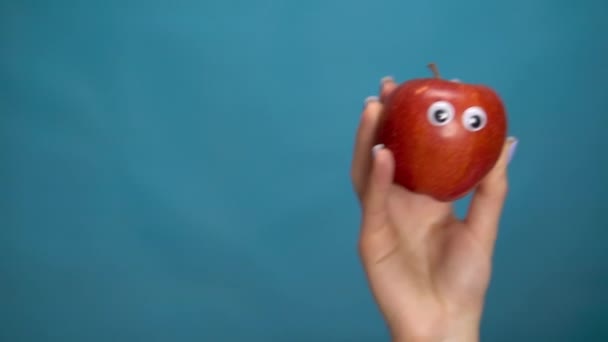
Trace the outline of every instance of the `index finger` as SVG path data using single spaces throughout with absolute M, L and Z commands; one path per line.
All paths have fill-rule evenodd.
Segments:
M 353 185 L 360 198 L 363 190 L 366 186 L 371 170 L 371 161 L 372 149 L 375 143 L 376 133 L 379 121 L 383 108 L 383 103 L 396 87 L 396 83 L 391 76 L 382 78 L 379 91 L 380 97 L 371 96 L 366 99 L 364 108 L 356 135 L 355 145 L 351 167 L 351 176 Z

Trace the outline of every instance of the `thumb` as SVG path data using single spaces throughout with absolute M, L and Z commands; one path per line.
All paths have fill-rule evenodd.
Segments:
M 504 143 L 502 154 L 494 167 L 480 184 L 473 195 L 466 221 L 470 229 L 486 243 L 492 246 L 496 238 L 500 218 L 508 190 L 507 167 L 518 143 L 517 139 L 511 137 Z

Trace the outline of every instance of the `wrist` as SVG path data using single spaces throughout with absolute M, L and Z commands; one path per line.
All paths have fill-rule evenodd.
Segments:
M 441 320 L 434 324 L 429 324 L 429 322 L 418 322 L 421 324 L 408 324 L 401 327 L 390 326 L 392 342 L 479 342 L 480 320 L 480 315 L 464 315 L 457 318 Z

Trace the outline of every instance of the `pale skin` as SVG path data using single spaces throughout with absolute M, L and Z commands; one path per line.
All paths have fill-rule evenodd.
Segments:
M 500 218 L 508 188 L 507 176 L 508 152 L 515 140 L 510 138 L 505 141 L 502 155 L 493 169 L 474 190 L 469 209 L 465 217 L 461 219 L 455 216 L 453 203 L 437 201 L 428 196 L 413 193 L 393 183 L 394 161 L 391 151 L 380 146 L 374 147 L 374 137 L 385 97 L 396 87 L 395 81 L 389 78 L 381 82 L 380 96 L 367 99 L 357 133 L 351 171 L 352 182 L 362 208 L 360 235 L 358 248 L 372 293 L 387 324 L 394 342 L 443 341 L 473 342 L 479 340 L 479 330 L 486 292 L 490 282 L 493 254 Z

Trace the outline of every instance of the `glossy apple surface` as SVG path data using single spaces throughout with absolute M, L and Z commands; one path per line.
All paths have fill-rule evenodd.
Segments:
M 383 144 L 393 152 L 395 159 L 395 182 L 414 192 L 428 195 L 440 201 L 452 201 L 461 198 L 474 188 L 493 167 L 500 156 L 507 132 L 507 120 L 505 108 L 501 99 L 495 91 L 485 85 L 469 84 L 442 79 L 437 76 L 433 78 L 424 78 L 411 80 L 401 84 L 395 89 L 387 100 L 378 133 L 378 143 Z

